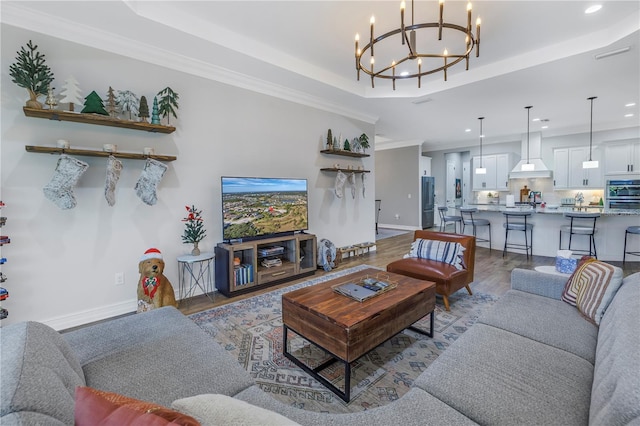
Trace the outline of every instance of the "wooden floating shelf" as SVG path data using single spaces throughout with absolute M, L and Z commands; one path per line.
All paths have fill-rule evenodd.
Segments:
M 345 169 L 347 168 L 322 168 L 319 170 L 323 171 L 332 172 L 336 172 L 340 171 L 348 173 L 357 173 L 355 174 L 362 173 L 370 173 L 370 171 L 368 170 L 347 169 Z
M 28 117 L 40 118 L 61 121 L 75 122 L 89 124 L 100 125 L 146 131 L 154 133 L 163 133 L 168 134 L 173 133 L 176 129 L 172 126 L 168 126 L 124 120 L 98 114 L 85 114 L 58 110 L 42 109 L 38 109 L 23 107 L 24 114 Z
M 134 153 L 118 152 L 111 152 L 92 150 L 70 148 L 66 149 L 54 147 L 32 146 L 27 145 L 25 148 L 27 152 L 37 153 L 60 154 L 100 157 L 106 157 L 113 156 L 117 158 L 142 160 L 150 158 L 160 161 L 175 161 L 178 157 L 165 155 L 150 155 Z
M 367 157 L 371 156 L 369 154 L 359 153 L 349 151 L 339 150 L 321 150 L 320 152 L 324 154 L 328 154 L 344 156 L 361 158 L 362 157 Z

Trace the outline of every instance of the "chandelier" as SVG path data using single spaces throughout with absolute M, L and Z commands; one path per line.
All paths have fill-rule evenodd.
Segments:
M 403 79 L 418 78 L 418 88 L 421 88 L 421 77 L 442 71 L 444 75 L 444 81 L 447 81 L 447 69 L 465 60 L 466 70 L 469 70 L 469 56 L 475 46 L 476 57 L 479 57 L 480 34 L 480 17 L 476 21 L 476 32 L 475 39 L 472 30 L 472 7 L 470 1 L 467 5 L 467 22 L 465 26 L 444 22 L 444 0 L 439 0 L 439 22 L 420 23 L 414 24 L 414 1 L 411 0 L 411 25 L 405 25 L 405 0 L 400 3 L 400 27 L 374 38 L 374 31 L 375 17 L 371 16 L 369 43 L 360 49 L 359 44 L 360 38 L 358 33 L 355 37 L 355 59 L 358 82 L 360 78 L 360 71 L 370 76 L 372 88 L 375 88 L 374 78 L 391 79 L 394 91 L 396 79 Z M 442 52 L 420 50 L 426 48 L 424 39 L 419 41 L 423 44 L 418 46 L 417 30 L 425 30 L 420 33 L 424 34 L 430 29 L 437 29 L 438 41 L 442 41 L 443 29 L 454 30 L 460 34 L 460 40 L 451 40 L 452 44 L 461 45 L 460 49 L 461 53 L 450 51 L 445 47 Z M 406 50 L 398 60 L 393 59 L 389 65 L 383 65 L 378 69 L 375 62 L 374 47 L 379 49 L 383 46 L 377 44 L 388 38 L 399 35 L 398 45 L 406 46 Z M 406 71 L 396 74 L 396 68 L 408 61 L 415 61 L 417 58 L 416 64 L 409 67 L 413 71 Z M 369 60 L 367 64 L 363 64 L 364 56 L 369 50 Z

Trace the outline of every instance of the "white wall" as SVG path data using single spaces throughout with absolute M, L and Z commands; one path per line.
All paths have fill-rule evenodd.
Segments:
M 8 26 L 2 24 L 1 65 L 1 198 L 7 205 L 0 213 L 9 218 L 1 233 L 11 236 L 11 244 L 2 247 L 2 256 L 9 260 L 1 269 L 9 278 L 3 285 L 11 294 L 1 305 L 10 311 L 4 324 L 27 320 L 43 321 L 59 329 L 135 310 L 138 259 L 148 247 L 157 247 L 162 251 L 166 264 L 165 274 L 178 292 L 177 256 L 190 252 L 191 247 L 181 243 L 185 205 L 194 204 L 203 211 L 207 236 L 200 244 L 202 251 L 211 251 L 221 239 L 220 176 L 306 177 L 309 188 L 309 232 L 331 240 L 338 246 L 374 240 L 374 172 L 368 176 L 366 198 L 358 190 L 355 200 L 347 187 L 341 200 L 334 195 L 335 174 L 318 170 L 334 163 L 364 165 L 365 169 L 375 171 L 374 150 L 370 149 L 371 157 L 353 160 L 321 154 L 328 128 L 350 139 L 365 132 L 373 139 L 375 127 L 371 124 L 130 59 Z M 68 75 L 75 75 L 85 95 L 95 89 L 103 98 L 109 86 L 147 96 L 151 105 L 157 91 L 169 86 L 179 94 L 178 120 L 171 123 L 178 128 L 172 135 L 161 135 L 125 129 L 24 117 L 22 108 L 28 96 L 26 90 L 11 82 L 7 69 L 15 60 L 16 51 L 30 40 L 39 46 L 56 77 L 54 84 L 58 93 Z M 124 168 L 117 186 L 115 206 L 110 207 L 104 197 L 106 158 L 77 157 L 90 165 L 76 188 L 77 208 L 62 211 L 43 196 L 42 188 L 52 178 L 58 156 L 25 152 L 25 145 L 54 146 L 57 139 L 68 139 L 72 146 L 100 150 L 104 143 L 117 144 L 120 151 L 141 152 L 146 145 L 155 148 L 156 154 L 176 155 L 159 186 L 157 204 L 149 207 L 137 197 L 133 188 L 145 163 L 139 160 L 123 160 Z M 125 286 L 114 286 L 115 272 L 125 272 Z

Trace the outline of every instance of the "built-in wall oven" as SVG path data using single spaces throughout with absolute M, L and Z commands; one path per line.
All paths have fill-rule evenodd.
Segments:
M 640 209 L 640 180 L 608 180 L 607 183 L 606 192 L 607 206 L 611 209 Z

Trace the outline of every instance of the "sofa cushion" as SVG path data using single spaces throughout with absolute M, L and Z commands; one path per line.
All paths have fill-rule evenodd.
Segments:
M 476 425 L 476 423 L 423 390 L 416 388 L 412 388 L 402 397 L 383 406 L 352 413 L 332 414 L 316 412 L 305 410 L 305 402 L 302 399 L 299 406 L 285 405 L 257 386 L 252 386 L 234 397 L 281 414 L 301 424 L 312 426 L 361 426 L 384 425 L 421 426 L 439 426 Z M 352 404 L 358 402 L 352 400 Z
M 590 258 L 582 261 L 578 266 L 568 281 L 562 296 L 562 300 L 577 307 L 580 312 L 590 321 L 598 325 L 604 312 L 616 293 L 622 282 L 623 273 L 621 268 Z
M 173 408 L 194 417 L 204 426 L 232 425 L 241 426 L 245 425 L 248 426 L 258 425 L 263 426 L 274 426 L 299 425 L 299 424 L 277 413 L 225 395 L 215 394 L 205 394 L 177 400 L 172 403 Z
M 75 397 L 75 426 L 121 425 L 160 426 L 168 425 L 177 426 L 200 426 L 199 422 L 191 416 L 151 403 L 131 398 L 115 393 L 107 392 L 87 387 L 77 387 Z
M 254 384 L 253 380 L 240 364 L 207 333 L 173 307 L 165 307 L 101 323 L 64 334 L 73 349 L 79 353 L 88 386 L 167 406 L 177 399 L 205 393 L 218 393 L 232 395 Z
M 22 322 L 0 328 L 0 345 L 2 352 L 0 359 L 0 370 L 2 375 L 0 397 L 0 413 L 4 423 L 8 414 L 18 412 L 28 412 L 35 413 L 19 417 L 23 419 L 30 418 L 49 418 L 51 425 L 60 422 L 73 425 L 74 394 L 76 386 L 85 386 L 85 380 L 81 366 L 67 343 L 58 332 L 43 324 L 34 322 Z M 41 423 L 48 424 L 48 420 Z
M 640 324 L 640 272 L 626 278 L 607 310 L 600 324 L 590 410 L 590 425 L 605 425 L 640 424 L 640 334 L 637 329 Z
M 588 420 L 593 367 L 589 362 L 570 353 L 510 332 L 483 324 L 475 324 L 442 354 L 415 380 L 414 385 L 424 390 L 480 424 L 505 425 L 587 424 Z
M 464 269 L 463 260 L 463 253 L 465 249 L 460 243 L 436 240 L 417 238 L 412 242 L 410 251 L 407 257 L 412 257 L 431 260 L 452 265 L 458 270 Z
M 586 360 L 595 365 L 595 354 L 598 335 L 598 328 L 593 324 L 585 320 L 576 309 L 559 300 L 511 289 L 501 297 L 500 302 L 496 304 L 481 317 L 478 322 L 500 328 L 572 353 Z M 570 334 L 566 330 L 571 330 Z

